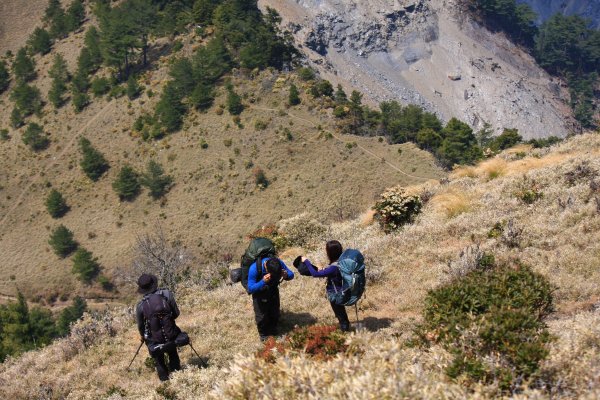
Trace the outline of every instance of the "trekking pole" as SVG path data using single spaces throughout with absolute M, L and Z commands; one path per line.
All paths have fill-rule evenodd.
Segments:
M 126 369 L 127 371 L 130 368 L 133 362 L 137 356 L 141 348 L 144 343 L 145 342 L 141 342 L 135 354 L 130 363 Z
M 207 363 L 202 359 L 198 353 L 194 348 L 191 343 L 191 341 L 190 340 L 189 345 L 193 351 L 199 359 L 204 367 L 208 367 Z

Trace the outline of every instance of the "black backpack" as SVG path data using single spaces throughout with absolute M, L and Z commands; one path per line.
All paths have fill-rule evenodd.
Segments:
M 173 317 L 172 312 L 167 300 L 163 295 L 157 293 L 153 293 L 145 296 L 142 300 L 142 311 L 145 319 L 146 329 L 146 339 L 156 343 L 165 343 L 174 341 L 181 331 L 177 326 Z
M 243 287 L 247 290 L 248 284 L 248 275 L 250 267 L 256 261 L 258 267 L 265 258 L 276 257 L 276 250 L 272 241 L 266 238 L 255 238 L 250 243 L 247 249 L 241 259 L 241 264 L 239 269 L 235 269 L 230 272 L 230 278 L 234 283 L 241 282 Z M 257 268 L 258 276 L 262 275 L 262 268 Z

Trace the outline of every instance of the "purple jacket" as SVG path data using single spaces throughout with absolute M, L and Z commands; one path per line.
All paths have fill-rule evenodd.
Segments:
M 317 270 L 307 258 L 305 264 L 313 277 L 327 277 L 326 292 L 334 292 L 342 290 L 343 285 L 343 281 L 337 263 L 334 263 L 321 270 Z

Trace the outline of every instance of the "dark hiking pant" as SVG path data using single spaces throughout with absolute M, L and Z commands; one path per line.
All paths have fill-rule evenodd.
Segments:
M 181 369 L 179 355 L 178 357 L 177 347 L 173 344 L 166 346 L 161 350 L 150 351 L 150 356 L 154 359 L 156 367 L 157 372 L 160 380 L 164 381 L 169 379 L 169 372 L 176 371 Z M 167 355 L 169 360 L 169 364 L 168 369 L 165 360 L 165 355 Z
M 280 316 L 280 299 L 278 290 L 271 290 L 267 293 L 261 293 L 253 295 L 253 305 L 255 316 L 255 320 L 260 338 L 263 342 L 269 336 L 275 336 L 277 333 L 277 326 Z
M 345 306 L 336 304 L 334 302 L 330 302 L 331 307 L 335 315 L 338 320 L 340 326 L 340 330 L 345 331 L 349 331 L 350 327 L 350 323 L 348 317 Z

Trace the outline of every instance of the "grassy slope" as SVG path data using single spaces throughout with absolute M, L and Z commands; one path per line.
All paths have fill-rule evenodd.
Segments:
M 159 96 L 148 97 L 146 93 L 132 103 L 126 98 L 96 100 L 80 114 L 75 114 L 70 103 L 56 112 L 48 104 L 40 120 L 53 141 L 48 150 L 34 154 L 21 141 L 22 129 L 10 132 L 11 140 L 0 143 L 0 253 L 4 255 L 0 276 L 0 294 L 13 295 L 18 287 L 30 298 L 43 298 L 47 303 L 63 293 L 81 293 L 88 297 L 113 297 L 96 286 L 82 287 L 71 274 L 71 261 L 58 259 L 47 244 L 50 230 L 61 222 L 74 232 L 77 241 L 97 255 L 108 277 L 118 267 L 127 266 L 130 261 L 129 249 L 134 243 L 136 235 L 151 230 L 156 221 L 161 221 L 170 240 L 178 240 L 205 262 L 228 253 L 237 254 L 243 250 L 245 235 L 261 226 L 308 210 L 323 220 L 330 220 L 339 214 L 340 204 L 344 205 L 344 216 L 365 208 L 382 189 L 393 184 L 407 184 L 423 181 L 398 171 L 396 166 L 410 175 L 435 179 L 444 176 L 430 155 L 408 144 L 389 146 L 373 138 L 342 137 L 329 139 L 316 128 L 320 125 L 326 131 L 335 132 L 333 119 L 306 95 L 302 95 L 305 104 L 287 110 L 285 106 L 290 81 L 304 87 L 293 75 L 267 71 L 254 78 L 236 72 L 233 79 L 237 92 L 245 96 L 246 109 L 241 116 L 244 129 L 237 128 L 228 112 L 218 115 L 215 111 L 226 101 L 223 89 L 210 111 L 188 115 L 183 130 L 158 142 L 143 142 L 130 128 L 142 111 L 151 112 Z M 175 179 L 175 186 L 168 195 L 165 204 L 151 201 L 144 191 L 133 203 L 120 203 L 110 184 L 126 161 L 140 171 L 151 157 L 157 159 Z M 55 53 L 63 54 L 73 72 L 83 37 L 82 31 L 56 44 L 52 53 L 37 58 L 38 78 L 34 82 L 45 98 L 50 85 L 47 73 Z M 109 160 L 112 169 L 95 185 L 79 169 L 78 135 L 85 135 Z M 155 68 L 145 73 L 141 82 L 158 94 L 167 79 L 169 57 L 155 51 Z M 50 218 L 43 206 L 50 186 L 61 190 L 72 210 L 59 221 Z M 244 166 L 250 160 L 265 171 L 272 184 L 263 192 L 255 187 L 252 171 Z M 0 96 L 0 127 L 7 127 L 12 106 L 7 92 Z M 201 42 L 190 35 L 183 38 L 185 46 L 176 56 L 189 55 Z M 256 120 L 269 122 L 266 130 L 256 131 L 253 126 Z M 285 139 L 282 128 L 289 128 L 294 138 L 290 141 Z M 200 149 L 201 137 L 209 144 L 208 149 Z M 350 149 L 344 144 L 355 141 L 359 146 Z M 224 141 L 229 139 L 233 143 L 228 148 Z M 158 41 L 157 49 L 166 43 Z
M 250 301 L 239 286 L 224 285 L 211 292 L 192 286 L 182 289 L 178 295 L 182 311 L 180 325 L 191 334 L 197 349 L 209 362 L 209 368 L 199 368 L 189 349 L 182 350 L 182 361 L 188 366 L 167 385 L 160 385 L 154 372 L 143 365 L 143 353 L 129 373 L 125 369 L 136 347 L 136 334 L 130 311 L 115 311 L 104 319 L 87 317 L 69 338 L 0 365 L 0 394 L 7 398 L 33 398 L 49 392 L 53 397 L 88 398 L 160 398 L 169 393 L 178 398 L 457 398 L 488 398 L 497 395 L 493 387 L 473 387 L 473 393 L 445 379 L 442 368 L 449 361 L 449 355 L 437 347 L 427 352 L 401 346 L 419 317 L 425 292 L 448 278 L 448 274 L 461 263 L 461 250 L 476 243 L 482 249 L 509 263 L 519 259 L 548 277 L 556 287 L 557 311 L 548 323 L 557 340 L 552 344 L 549 360 L 543 364 L 543 377 L 557 395 L 567 398 L 596 398 L 598 394 L 600 315 L 594 306 L 600 294 L 598 255 L 600 251 L 600 194 L 595 184 L 600 166 L 600 135 L 590 134 L 571 139 L 550 151 L 521 148 L 528 155 L 523 159 L 509 151 L 476 167 L 455 171 L 448 183 L 423 185 L 411 189 L 432 196 L 414 224 L 393 235 L 386 235 L 365 216 L 352 221 L 333 224 L 323 237 L 312 238 L 319 243 L 328 238 L 338 238 L 346 247 L 359 247 L 367 257 L 369 281 L 366 297 L 360 302 L 361 317 L 369 330 L 349 336 L 349 340 L 365 352 L 361 355 L 342 355 L 329 362 L 319 362 L 301 357 L 289 359 L 281 358 L 273 365 L 265 365 L 251 356 L 258 346 Z M 322 281 L 301 277 L 282 286 L 283 330 L 289 330 L 294 324 L 333 323 L 334 318 L 323 296 Z M 522 232 L 518 237 L 519 247 L 509 249 L 502 238 L 488 238 L 488 232 L 496 222 L 511 220 Z M 542 192 L 544 197 L 530 205 L 524 204 L 516 194 L 531 187 Z M 544 398 L 548 395 L 528 389 L 517 398 Z M 322 262 L 325 254 L 320 249 L 307 252 L 310 258 Z M 581 165 L 588 165 L 589 174 L 578 174 L 570 183 L 568 177 L 575 171 L 582 171 Z M 302 249 L 290 249 L 283 258 L 289 261 Z M 94 338 L 94 342 L 84 346 L 86 336 Z

